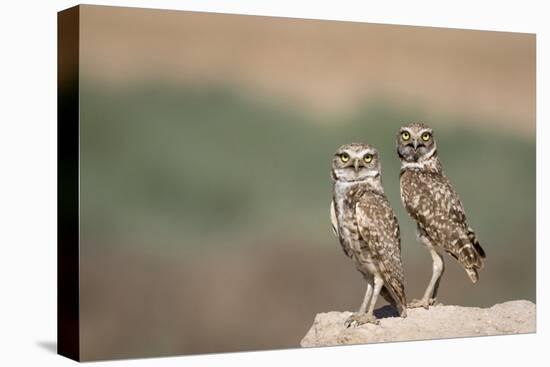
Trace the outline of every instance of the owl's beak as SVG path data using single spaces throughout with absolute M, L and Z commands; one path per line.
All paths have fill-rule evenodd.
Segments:
M 354 168 L 357 173 L 360 167 L 359 166 L 360 162 L 357 158 L 355 161 L 354 159 Z
M 415 150 L 416 150 L 418 146 L 418 142 L 415 138 L 413 141 L 413 146 Z

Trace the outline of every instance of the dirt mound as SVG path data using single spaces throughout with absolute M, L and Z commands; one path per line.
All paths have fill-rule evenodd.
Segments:
M 353 313 L 349 312 L 330 312 L 317 314 L 312 326 L 300 343 L 302 347 L 325 346 L 349 344 L 358 344 L 384 342 L 476 336 L 528 333 L 536 332 L 536 307 L 534 303 L 524 300 L 517 300 L 494 305 L 489 308 L 482 308 L 440 305 L 435 306 L 427 310 L 422 308 L 408 309 L 408 318 L 399 318 L 391 306 L 385 306 L 374 312 L 380 320 L 380 325 L 368 324 L 353 328 L 346 328 L 343 323 Z

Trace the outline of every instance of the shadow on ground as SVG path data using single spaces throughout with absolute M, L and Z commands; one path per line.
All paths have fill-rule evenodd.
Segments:
M 47 351 L 52 353 L 57 354 L 57 342 L 55 341 L 37 341 L 36 344 L 37 345 Z

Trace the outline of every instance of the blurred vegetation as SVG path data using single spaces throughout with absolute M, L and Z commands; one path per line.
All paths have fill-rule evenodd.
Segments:
M 81 132 L 84 229 L 95 236 L 131 236 L 136 243 L 156 242 L 155 249 L 193 241 L 212 236 L 216 239 L 246 236 L 250 231 L 275 235 L 293 235 L 325 243 L 328 235 L 327 210 L 331 195 L 329 170 L 332 154 L 339 145 L 354 141 L 368 142 L 379 149 L 382 161 L 384 185 L 388 196 L 399 216 L 405 238 L 414 241 L 414 227 L 400 206 L 398 182 L 399 163 L 395 151 L 395 135 L 399 125 L 422 117 L 422 111 L 401 109 L 381 101 L 367 102 L 362 110 L 344 120 L 320 122 L 262 99 L 239 96 L 227 88 L 195 89 L 164 85 L 140 85 L 109 93 L 100 93 L 91 85 L 83 89 L 81 101 Z M 460 193 L 471 223 L 487 246 L 514 246 L 513 240 L 533 242 L 535 217 L 535 143 L 520 137 L 509 136 L 494 130 L 476 129 L 459 118 L 441 116 L 452 121 L 427 121 L 435 130 L 444 170 Z
M 368 142 L 380 150 L 385 191 L 398 216 L 402 231 L 402 246 L 408 299 L 418 297 L 426 285 L 432 269 L 429 255 L 415 240 L 415 225 L 402 208 L 399 197 L 399 164 L 393 143 L 398 129 L 405 122 L 423 120 L 424 111 L 418 107 L 396 106 L 382 99 L 365 101 L 364 108 L 350 116 L 312 116 L 288 108 L 286 103 L 238 93 L 228 87 L 155 84 L 132 84 L 112 89 L 84 82 L 81 92 L 81 292 L 82 340 L 84 359 L 95 359 L 246 350 L 297 346 L 318 311 L 353 310 L 362 300 L 364 283 L 345 257 L 330 230 L 328 211 L 331 195 L 330 164 L 333 152 L 342 144 L 354 141 Z M 445 172 L 461 196 L 470 221 L 488 255 L 487 264 L 474 288 L 462 270 L 449 256 L 439 298 L 445 303 L 486 306 L 513 298 L 535 299 L 535 141 L 486 128 L 484 123 L 465 116 L 442 116 L 436 121 L 424 121 L 434 127 Z

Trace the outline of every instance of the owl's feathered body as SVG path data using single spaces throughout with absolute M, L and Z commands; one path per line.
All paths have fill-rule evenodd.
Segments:
M 338 238 L 347 256 L 351 257 L 357 269 L 365 278 L 371 278 L 378 273 L 384 280 L 382 294 L 387 301 L 396 306 L 406 305 L 404 289 L 404 274 L 401 260 L 400 231 L 398 223 L 393 211 L 387 199 L 383 193 L 374 191 L 365 183 L 357 183 L 350 185 L 343 183 L 335 183 L 334 196 L 336 222 Z
M 381 182 L 378 155 L 375 149 L 365 144 L 348 144 L 339 149 L 333 162 L 333 201 L 331 205 L 331 219 L 334 231 L 346 255 L 352 259 L 357 269 L 367 281 L 367 293 L 358 314 L 354 315 L 349 322 L 358 324 L 375 320 L 372 313 L 379 293 L 390 303 L 396 307 L 402 316 L 406 316 L 406 301 L 404 289 L 404 276 L 401 255 L 399 226 L 395 215 L 384 193 Z M 350 158 L 347 162 L 341 162 L 343 154 Z M 370 157 L 369 162 L 365 163 L 365 157 Z
M 419 239 L 430 249 L 434 263 L 434 269 L 431 281 L 422 300 L 416 302 L 419 306 L 427 307 L 435 302 L 439 281 L 444 269 L 443 259 L 435 250 L 442 249 L 459 261 L 472 281 L 477 283 L 478 277 L 478 272 L 483 266 L 483 260 L 485 254 L 473 230 L 468 226 L 464 208 L 457 193 L 443 172 L 442 166 L 437 154 L 437 148 L 432 130 L 423 124 L 414 123 L 402 128 L 398 137 L 398 151 L 401 161 L 400 184 L 402 202 L 409 215 L 417 222 Z
M 401 198 L 407 211 L 417 222 L 419 231 L 424 234 L 435 244 L 458 260 L 463 266 L 473 282 L 478 282 L 478 271 L 483 265 L 482 259 L 485 255 L 473 230 L 468 226 L 463 206 L 457 194 L 446 177 L 441 173 L 434 173 L 418 169 L 407 169 L 402 172 L 400 179 L 401 187 Z

